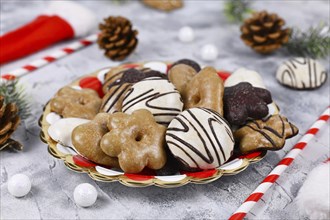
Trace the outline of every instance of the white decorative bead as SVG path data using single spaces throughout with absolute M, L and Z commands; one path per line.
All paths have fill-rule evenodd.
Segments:
M 144 64 L 145 69 L 146 68 L 149 68 L 153 70 L 158 71 L 162 73 L 166 73 L 167 71 L 167 64 L 163 63 L 165 62 L 154 61 L 150 61 L 152 62 L 148 62 Z
M 79 184 L 74 190 L 74 200 L 76 204 L 82 207 L 87 207 L 91 206 L 96 202 L 97 196 L 97 191 L 95 188 L 95 187 L 88 183 L 81 183 L 83 184 Z
M 185 27 L 182 27 L 179 31 L 178 37 L 181 42 L 186 42 L 184 43 L 191 42 L 194 40 L 194 32 L 192 28 L 188 26 L 183 26 Z
M 26 195 L 30 192 L 31 188 L 31 182 L 29 178 L 29 177 L 24 174 L 16 174 L 9 179 L 7 187 L 10 194 L 16 197 L 22 197 Z
M 212 44 L 207 44 L 203 46 L 201 50 L 201 58 L 205 61 L 213 61 L 217 58 L 218 54 L 218 50 L 216 46 Z

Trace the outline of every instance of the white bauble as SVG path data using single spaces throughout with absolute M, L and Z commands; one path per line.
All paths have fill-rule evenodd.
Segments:
M 79 184 L 74 190 L 74 200 L 76 204 L 82 207 L 87 207 L 91 206 L 96 202 L 97 196 L 97 191 L 95 188 L 95 187 L 88 183 L 81 183 L 83 184 Z
M 182 27 L 179 31 L 178 36 L 178 37 L 181 42 L 185 42 L 186 43 L 191 42 L 193 41 L 195 36 L 194 35 L 194 31 L 191 27 L 187 26 Z
M 30 192 L 31 188 L 31 182 L 29 178 L 29 177 L 24 174 L 16 174 L 9 179 L 7 187 L 10 194 L 16 197 L 22 197 L 26 195 Z
M 212 61 L 216 60 L 216 59 L 218 55 L 218 50 L 216 46 L 212 44 L 207 44 L 203 46 L 201 50 L 201 58 L 205 61 Z

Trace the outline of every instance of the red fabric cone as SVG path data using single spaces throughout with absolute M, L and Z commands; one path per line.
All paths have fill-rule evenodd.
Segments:
M 7 62 L 23 57 L 47 47 L 59 41 L 69 39 L 74 37 L 74 32 L 71 26 L 63 19 L 56 15 L 54 16 L 40 16 L 30 23 L 14 31 L 8 33 L 0 37 L 0 63 L 1 65 Z
M 57 42 L 75 37 L 81 37 L 87 35 L 96 27 L 97 23 L 94 13 L 85 7 L 75 2 L 69 1 L 51 1 L 48 7 L 44 12 L 44 13 L 31 22 L 23 26 L 0 37 L 0 65 L 28 55 L 45 48 Z

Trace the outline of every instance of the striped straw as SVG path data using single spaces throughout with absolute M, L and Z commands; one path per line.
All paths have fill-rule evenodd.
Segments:
M 82 48 L 84 48 L 90 45 L 95 42 L 96 42 L 98 35 L 99 34 L 94 34 L 87 37 L 88 38 L 81 39 L 61 49 L 54 52 L 49 55 L 42 58 L 34 61 L 20 68 L 4 74 L 0 74 L 2 78 L 8 80 L 12 80 L 20 77 L 29 73 L 46 65 L 59 59 L 69 55 L 74 52 Z
M 326 124 L 330 117 L 330 105 L 324 112 L 299 141 L 288 153 L 278 164 L 259 185 L 250 195 L 244 202 L 232 215 L 228 220 L 239 220 L 243 219 L 246 215 L 261 198 L 272 185 L 300 153 L 306 146 L 315 136 L 320 129 Z

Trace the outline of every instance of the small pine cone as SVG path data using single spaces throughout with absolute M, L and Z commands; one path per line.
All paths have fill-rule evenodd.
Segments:
M 291 31 L 289 28 L 283 29 L 281 28 L 285 25 L 285 21 L 276 14 L 273 13 L 271 14 L 265 11 L 260 12 L 256 13 L 250 18 L 246 19 L 241 27 L 241 31 L 242 33 L 241 38 L 245 44 L 249 46 L 256 51 L 263 54 L 267 54 L 272 52 L 280 48 L 283 44 L 287 43 L 290 37 Z
M 100 48 L 105 50 L 105 55 L 113 60 L 121 60 L 125 59 L 128 55 L 132 53 L 136 47 L 138 42 L 137 36 L 138 32 L 137 30 L 132 30 L 132 25 L 130 21 L 125 18 L 120 16 L 116 17 L 111 16 L 104 19 L 104 23 L 99 24 L 100 33 L 97 41 Z
M 182 7 L 183 5 L 183 4 L 182 0 L 143 0 L 142 2 L 146 5 L 152 8 L 153 8 L 164 11 L 171 11 Z
M 0 95 L 0 149 L 6 148 L 4 147 L 8 145 L 7 142 L 13 143 L 16 141 L 11 140 L 10 137 L 12 134 L 17 128 L 20 122 L 20 118 L 18 114 L 18 110 L 17 106 L 13 103 L 4 104 L 4 97 Z

